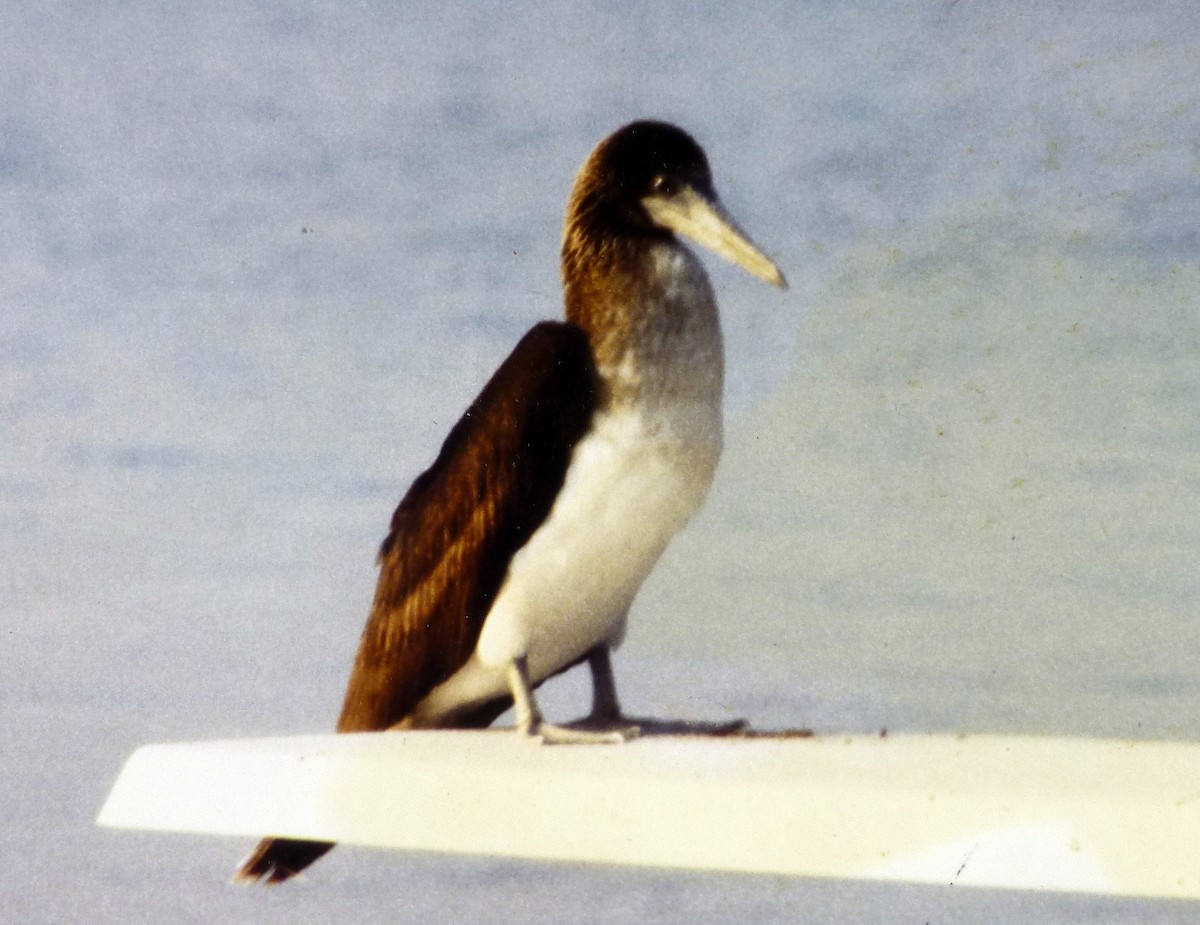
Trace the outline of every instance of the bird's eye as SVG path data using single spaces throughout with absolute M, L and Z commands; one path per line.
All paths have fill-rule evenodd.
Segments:
M 660 174 L 655 176 L 651 183 L 651 189 L 653 193 L 666 196 L 671 196 L 677 192 L 678 186 L 675 180 L 669 176 Z

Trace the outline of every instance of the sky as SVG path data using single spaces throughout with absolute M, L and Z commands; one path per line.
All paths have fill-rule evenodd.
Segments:
M 615 670 L 630 708 L 836 731 L 989 732 L 1195 740 L 1200 734 L 1198 587 L 1200 196 L 1200 15 L 1188 3 L 807 3 L 433 7 L 270 2 L 174 7 L 47 2 L 0 15 L 0 375 L 0 713 L 6 726 L 2 914 L 14 921 L 453 921 L 502 909 L 505 921 L 884 921 L 1173 922 L 1195 917 L 1190 905 L 540 865 L 338 850 L 293 891 L 238 891 L 224 882 L 248 844 L 96 830 L 91 822 L 125 757 L 144 742 L 312 732 L 331 727 L 374 583 L 373 555 L 395 503 L 491 371 L 531 323 L 560 313 L 557 256 L 563 206 L 575 172 L 599 138 L 636 117 L 675 120 L 705 145 L 723 201 L 793 283 L 784 295 L 709 259 L 728 344 L 727 450 L 708 506 L 672 547 L 640 596 Z M 545 689 L 547 713 L 582 709 L 584 680 L 568 676 Z

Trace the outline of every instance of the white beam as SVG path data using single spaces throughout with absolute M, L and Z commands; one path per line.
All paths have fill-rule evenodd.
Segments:
M 651 736 L 618 746 L 537 747 L 506 731 L 391 733 L 146 746 L 130 757 L 99 817 L 102 826 L 247 836 L 271 834 L 405 849 L 605 863 L 1118 894 L 1200 898 L 1200 744 L 980 736 L 757 738 Z

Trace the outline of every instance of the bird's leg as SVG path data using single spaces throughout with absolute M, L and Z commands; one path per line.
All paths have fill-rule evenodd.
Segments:
M 517 730 L 520 735 L 532 737 L 536 734 L 543 721 L 540 711 L 535 701 L 529 676 L 526 657 L 522 656 L 517 658 L 509 665 L 508 672 L 509 685 L 513 696 Z
M 607 645 L 599 645 L 588 654 L 588 663 L 593 683 L 593 702 L 590 719 L 597 722 L 618 722 L 622 715 L 617 695 L 610 650 Z
M 618 700 L 609 647 L 601 644 L 588 653 L 588 663 L 593 677 L 593 704 L 591 714 L 576 726 L 591 729 L 615 730 L 628 735 L 637 735 L 641 733 L 655 734 L 732 735 L 743 731 L 749 726 L 745 720 L 713 722 L 626 717 L 622 712 Z
M 514 701 L 517 731 L 519 735 L 548 744 L 613 744 L 626 741 L 628 737 L 619 732 L 602 732 L 568 728 L 554 725 L 545 722 L 535 700 L 526 657 L 522 656 L 513 660 L 508 667 L 508 681 Z
M 590 715 L 578 725 L 587 728 L 611 731 L 630 737 L 638 735 L 641 728 L 634 722 L 630 722 L 622 713 L 618 699 L 609 646 L 602 644 L 588 652 L 588 663 L 593 683 L 592 709 Z

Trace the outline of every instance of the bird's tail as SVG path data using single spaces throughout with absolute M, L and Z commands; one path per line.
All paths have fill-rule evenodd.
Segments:
M 289 879 L 314 862 L 334 847 L 334 843 L 269 837 L 261 840 L 249 857 L 243 862 L 233 877 L 233 881 L 248 882 L 263 882 L 269 885 L 281 883 Z

